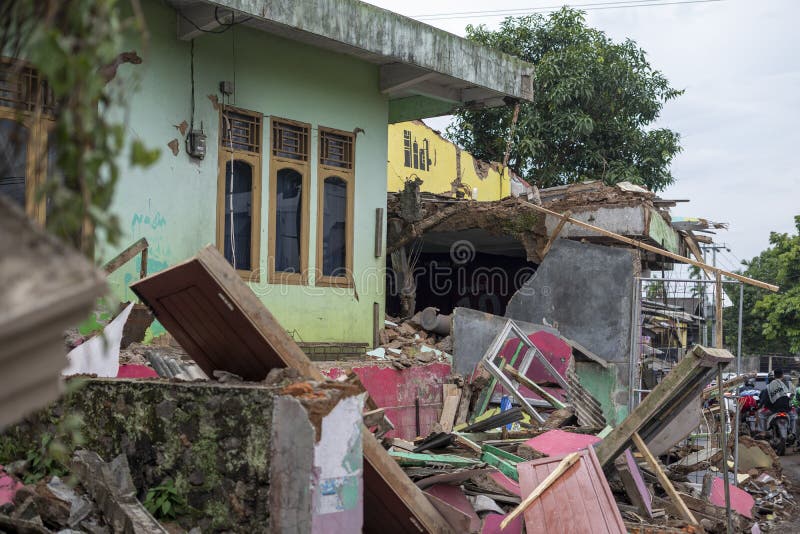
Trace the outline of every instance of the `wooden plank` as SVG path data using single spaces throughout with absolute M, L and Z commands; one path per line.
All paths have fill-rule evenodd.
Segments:
M 500 458 L 514 464 L 523 462 L 527 461 L 527 460 L 497 447 L 491 445 L 483 444 L 482 447 L 482 452 L 488 452 L 499 458 Z
M 732 279 L 738 280 L 747 284 L 777 292 L 779 288 L 778 286 L 759 281 L 736 273 L 729 272 L 724 270 L 671 252 L 612 232 L 570 217 L 566 219 L 571 223 L 599 234 L 641 249 L 673 259 L 680 262 L 696 266 L 704 270 L 709 273 L 718 273 Z M 552 216 L 562 218 L 561 214 L 538 205 L 523 200 L 519 200 L 520 203 L 535 210 Z
M 457 385 L 453 384 L 442 384 L 443 394 L 443 406 L 440 418 L 440 424 L 442 428 L 442 431 L 448 433 L 452 431 L 457 410 L 459 405 L 460 395 L 460 391 Z
M 572 214 L 571 210 L 567 210 L 562 214 L 561 218 L 556 227 L 548 239 L 547 243 L 543 249 L 541 257 L 544 258 L 547 254 L 553 243 L 558 236 L 562 230 L 564 226 L 569 220 Z
M 374 257 L 378 258 L 382 257 L 383 253 L 383 230 L 384 208 L 376 208 L 375 219 L 375 232 L 374 253 Z
M 192 325 L 184 325 L 175 320 L 174 315 L 178 311 L 165 308 L 165 298 L 177 291 L 199 286 L 194 282 L 202 281 L 201 286 L 207 291 L 213 289 L 211 296 L 203 294 L 215 303 L 223 322 L 215 325 L 211 317 L 195 317 L 182 309 L 180 313 L 214 332 L 208 336 L 216 343 L 228 342 L 229 330 L 235 334 L 231 345 L 222 348 L 227 357 L 223 362 L 225 371 L 233 360 L 241 359 L 256 367 L 259 374 L 275 367 L 294 367 L 304 376 L 317 380 L 324 380 L 324 376 L 296 344 L 216 248 L 210 246 L 203 249 L 192 259 L 151 276 L 132 285 L 132 289 L 156 314 L 160 322 L 193 358 L 203 358 L 207 349 L 199 345 L 191 333 L 198 330 Z M 379 531 L 383 534 L 413 532 L 451 532 L 452 528 L 368 430 L 362 426 L 362 444 L 364 456 L 364 532 Z M 234 324 L 240 328 L 230 330 Z
M 681 517 L 688 522 L 698 528 L 702 528 L 696 519 L 674 487 L 668 477 L 661 468 L 657 460 L 652 454 L 638 433 L 635 433 L 631 436 L 636 447 L 643 456 L 652 470 L 654 471 L 660 483 L 670 498 L 676 506 Z
M 566 405 L 550 394 L 526 376 L 519 373 L 518 370 L 510 366 L 504 368 L 505 373 L 524 386 L 540 395 L 545 401 L 551 404 L 554 408 L 559 409 L 566 408 Z
M 562 475 L 574 464 L 580 459 L 580 454 L 573 452 L 564 457 L 553 471 L 549 473 L 545 479 L 539 483 L 536 487 L 513 511 L 509 513 L 501 524 L 501 528 L 505 528 L 513 519 L 521 514 L 538 498 Z
M 380 330 L 384 327 L 384 322 L 380 315 L 380 304 L 377 302 L 373 302 L 373 348 L 380 346 Z
M 638 465 L 629 449 L 626 449 L 625 454 L 617 460 L 616 467 L 625 488 L 627 494 L 632 502 L 642 514 L 649 518 L 653 518 L 652 496 L 644 480 Z
M 145 252 L 148 247 L 147 239 L 143 237 L 132 244 L 122 251 L 103 266 L 103 269 L 108 275 L 114 272 L 141 252 L 143 255 L 143 265 L 146 265 L 146 259 Z M 146 275 L 146 266 L 143 268 Z
M 454 423 L 454 426 L 465 424 L 469 415 L 469 408 L 472 396 L 472 385 L 466 382 L 462 388 L 461 395 Z
M 489 452 L 484 451 L 481 456 L 481 461 L 482 461 L 499 469 L 502 473 L 515 481 L 519 480 L 518 474 L 516 466 L 497 456 Z
M 577 452 L 580 460 L 538 497 L 524 513 L 527 534 L 560 534 L 564 532 L 584 532 L 621 534 L 626 532 L 622 518 L 597 458 L 591 448 Z M 521 495 L 530 495 L 534 490 L 568 455 L 561 455 L 518 464 L 521 491 Z
M 419 467 L 434 464 L 449 465 L 455 467 L 470 467 L 481 463 L 480 461 L 452 454 L 433 454 L 419 453 L 400 451 L 390 451 L 389 454 L 398 464 L 404 466 Z

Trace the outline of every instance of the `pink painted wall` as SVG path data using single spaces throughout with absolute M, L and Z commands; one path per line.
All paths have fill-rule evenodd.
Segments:
M 444 363 L 437 363 L 421 366 L 412 366 L 401 371 L 380 362 L 361 362 L 352 368 L 378 406 L 386 410 L 386 415 L 396 428 L 386 436 L 411 440 L 416 437 L 415 418 L 415 399 L 419 398 L 420 408 L 420 431 L 422 436 L 427 435 L 439 419 L 442 406 L 442 383 L 451 373 L 451 365 Z M 333 379 L 346 374 L 349 370 L 342 367 L 322 368 L 323 373 Z

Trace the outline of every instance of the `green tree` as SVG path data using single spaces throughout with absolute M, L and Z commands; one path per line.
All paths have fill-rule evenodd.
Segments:
M 530 182 L 542 187 L 561 185 L 591 179 L 602 180 L 610 184 L 626 180 L 659 192 L 674 181 L 669 168 L 672 158 L 680 151 L 679 134 L 668 129 L 650 127 L 659 115 L 664 103 L 683 93 L 671 87 L 663 75 L 651 67 L 643 50 L 632 40 L 615 43 L 602 32 L 586 25 L 583 12 L 564 8 L 547 16 L 537 15 L 505 19 L 498 31 L 490 31 L 484 26 L 467 26 L 467 34 L 469 39 L 518 57 L 535 65 L 533 103 L 521 103 L 508 161 L 509 167 Z M 461 109 L 447 132 L 449 138 L 481 159 L 503 162 L 514 111 L 509 107 L 484 110 Z
M 143 52 L 148 38 L 139 0 L 6 0 L 0 3 L 0 52 L 5 56 L 24 59 L 40 72 L 52 93 L 54 123 L 47 142 L 54 155 L 56 172 L 48 173 L 47 183 L 36 194 L 48 197 L 47 230 L 80 246 L 87 255 L 92 255 L 93 235 L 96 231 L 108 244 L 114 244 L 120 235 L 119 220 L 109 211 L 119 174 L 119 155 L 128 151 L 132 165 L 148 166 L 158 158 L 158 150 L 147 150 L 141 140 L 125 141 L 124 110 L 131 80 L 114 79 L 121 63 L 140 63 L 141 59 L 135 51 L 123 52 L 125 45 L 133 45 Z
M 800 353 L 800 214 L 794 218 L 797 234 L 771 232 L 770 237 L 770 246 L 749 262 L 742 262 L 746 268 L 743 275 L 780 286 L 779 293 L 773 293 L 748 285 L 744 286 L 742 342 L 744 354 L 796 354 Z M 738 310 L 739 292 L 738 288 L 728 287 L 728 295 L 734 305 L 725 312 L 725 326 L 727 341 L 730 346 L 735 346 L 736 327 L 738 320 Z

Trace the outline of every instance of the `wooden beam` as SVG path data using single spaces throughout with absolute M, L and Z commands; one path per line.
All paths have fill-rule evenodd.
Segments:
M 694 260 L 648 244 L 623 236 L 610 231 L 584 222 L 573 218 L 569 217 L 568 222 L 602 235 L 641 249 L 681 262 L 696 266 L 712 274 L 720 273 L 722 275 L 742 282 L 750 285 L 776 292 L 780 289 L 779 286 L 773 285 L 738 274 L 726 271 L 699 261 Z M 520 203 L 539 212 L 556 217 L 561 218 L 562 214 L 523 200 L 519 200 Z
M 721 277 L 721 273 L 717 270 L 716 274 L 715 295 L 715 348 L 723 348 L 723 286 Z
M 699 523 L 675 489 L 670 480 L 661 468 L 657 460 L 652 454 L 638 433 L 633 433 L 632 439 L 636 447 L 648 463 L 651 468 L 655 473 L 659 481 L 666 492 L 677 508 L 680 516 L 689 523 L 697 527 L 702 529 Z
M 448 433 L 452 431 L 457 410 L 459 405 L 460 393 L 458 386 L 454 384 L 442 384 L 443 394 L 443 398 L 442 411 L 440 417 L 440 424 L 442 428 L 442 431 Z
M 533 492 L 529 495 L 509 514 L 505 518 L 500 524 L 500 528 L 503 529 L 513 520 L 521 514 L 557 480 L 563 474 L 582 457 L 580 452 L 573 452 L 562 459 L 556 468 L 535 488 Z
M 600 464 L 604 467 L 614 460 L 628 447 L 634 433 L 639 433 L 650 439 L 673 419 L 680 416 L 680 412 L 691 402 L 698 402 L 706 379 L 710 379 L 718 362 L 728 363 L 735 360 L 729 352 L 722 349 L 710 349 L 698 345 L 693 348 L 664 378 L 621 423 L 617 425 L 610 434 L 594 447 Z
M 509 366 L 504 368 L 504 371 L 522 385 L 534 391 L 555 408 L 560 409 L 566 408 L 567 406 L 527 377 L 521 374 L 514 368 Z
M 560 233 L 565 225 L 569 220 L 572 214 L 569 209 L 562 214 L 561 219 L 552 233 L 543 249 L 542 254 L 542 259 L 547 254 L 553 243 Z
M 378 258 L 382 257 L 383 251 L 383 230 L 384 208 L 376 208 L 375 234 L 374 251 L 374 257 Z
M 141 238 L 125 249 L 103 266 L 103 269 L 108 275 L 114 272 L 141 252 L 143 256 L 141 275 L 142 271 L 146 276 L 146 252 L 149 245 L 146 238 Z

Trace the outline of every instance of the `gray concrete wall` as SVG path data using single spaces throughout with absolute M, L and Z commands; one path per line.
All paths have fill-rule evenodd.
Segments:
M 558 239 L 554 243 L 549 252 L 535 273 L 511 299 L 507 307 L 506 316 L 513 319 L 535 323 L 546 323 L 554 325 L 565 337 L 573 339 L 609 362 L 628 362 L 630 350 L 631 320 L 636 256 L 631 250 Z
M 629 391 L 629 379 L 634 278 L 638 273 L 638 254 L 635 250 L 582 243 L 565 239 L 557 239 L 535 273 L 511 299 L 507 307 L 506 316 L 516 320 L 538 323 L 545 322 L 554 326 L 566 337 L 575 340 L 611 364 L 609 369 L 603 370 L 596 365 L 580 366 L 577 370 L 583 384 L 602 404 L 607 421 L 613 425 L 626 417 Z

